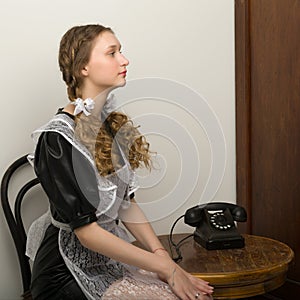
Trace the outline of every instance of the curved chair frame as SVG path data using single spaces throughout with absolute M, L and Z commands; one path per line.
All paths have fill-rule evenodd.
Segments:
M 1 183 L 1 202 L 6 220 L 15 245 L 19 261 L 20 268 L 22 277 L 23 289 L 23 293 L 22 297 L 27 300 L 32 299 L 30 291 L 31 273 L 31 269 L 29 259 L 25 254 L 26 244 L 27 235 L 26 234 L 21 215 L 21 207 L 25 194 L 33 187 L 40 183 L 37 177 L 27 182 L 19 191 L 15 199 L 14 206 L 14 210 L 11 208 L 9 199 L 8 192 L 10 181 L 17 170 L 21 169 L 20 168 L 29 164 L 27 157 L 27 154 L 18 159 L 10 165 L 4 174 Z

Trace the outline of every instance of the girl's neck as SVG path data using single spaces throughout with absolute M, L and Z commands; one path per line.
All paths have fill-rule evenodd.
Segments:
M 88 98 L 89 98 L 93 99 L 95 103 L 94 108 L 92 112 L 93 115 L 98 116 L 100 115 L 103 107 L 105 103 L 107 98 L 110 91 L 109 90 L 105 90 L 104 92 L 99 93 L 94 96 L 92 94 L 88 93 L 82 93 L 82 97 L 80 97 L 84 100 Z M 74 115 L 74 106 L 71 102 L 64 107 L 63 111 L 70 113 L 70 114 Z
M 96 89 L 92 88 L 94 87 L 88 88 L 85 85 L 82 89 L 82 99 L 85 100 L 86 98 L 90 98 L 94 100 L 95 102 L 95 104 L 92 114 L 97 116 L 100 115 L 100 114 L 105 103 L 109 93 L 110 93 L 111 89 L 105 89 L 99 90 L 98 88 Z
M 108 94 L 109 93 L 100 93 L 95 97 L 91 98 L 95 101 L 95 105 L 93 110 L 92 113 L 94 115 L 99 116 L 106 101 Z

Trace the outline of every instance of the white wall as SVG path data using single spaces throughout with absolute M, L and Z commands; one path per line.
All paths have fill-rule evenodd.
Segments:
M 30 133 L 49 119 L 59 107 L 66 103 L 66 93 L 57 64 L 58 43 L 63 33 L 73 25 L 89 23 L 100 23 L 112 27 L 123 45 L 123 52 L 130 61 L 128 76 L 129 84 L 123 91 L 129 90 L 129 101 L 125 101 L 121 90 L 117 92 L 122 108 L 142 125 L 141 129 L 148 137 L 162 164 L 151 176 L 141 178 L 142 189 L 137 193 L 137 197 L 143 204 L 158 234 L 168 233 L 174 220 L 185 212 L 188 207 L 211 200 L 235 202 L 235 127 L 234 86 L 234 0 L 182 0 L 164 1 L 115 0 L 65 1 L 12 0 L 2 3 L 0 13 L 1 53 L 0 57 L 1 73 L 1 139 L 0 170 L 1 176 L 10 162 L 33 149 Z M 22 291 L 18 265 L 14 247 L 1 210 L 0 217 L 0 264 L 3 270 L 0 275 L 0 300 L 18 299 Z M 32 192 L 34 206 L 29 208 L 23 207 L 27 227 L 36 214 L 42 213 L 46 206 L 39 191 Z M 209 176 L 212 160 L 218 163 L 208 187 L 204 189 Z M 176 228 L 176 232 L 193 231 L 180 221 Z M 226 160 L 226 167 L 222 182 L 218 186 L 218 181 L 222 176 L 222 152 Z M 144 88 L 138 78 L 152 87 L 153 93 Z M 225 153 L 223 140 L 220 136 L 220 127 L 226 144 Z M 193 91 L 200 94 L 192 98 Z M 157 203 L 163 210 L 155 209 Z M 213 156 L 210 148 L 215 146 Z M 171 81 L 174 87 L 167 86 Z M 151 77 L 160 78 L 156 81 Z M 149 125 L 153 127 L 150 133 Z

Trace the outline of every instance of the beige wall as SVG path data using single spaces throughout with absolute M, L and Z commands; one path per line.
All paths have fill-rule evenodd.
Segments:
M 174 220 L 185 212 L 188 207 L 209 201 L 222 201 L 235 202 L 235 145 L 234 70 L 234 0 L 175 0 L 171 1 L 135 0 L 92 0 L 88 1 L 70 0 L 59 1 L 11 0 L 1 5 L 0 15 L 1 47 L 0 63 L 1 67 L 1 139 L 0 170 L 1 176 L 10 162 L 33 149 L 30 133 L 49 119 L 66 101 L 65 87 L 57 67 L 57 53 L 60 37 L 71 26 L 83 23 L 102 23 L 113 28 L 123 45 L 123 52 L 130 61 L 128 76 L 129 84 L 125 89 L 116 93 L 123 109 L 142 125 L 141 129 L 148 137 L 154 150 L 158 153 L 157 161 L 161 165 L 150 175 L 139 173 L 142 187 L 137 193 L 137 198 L 142 204 L 148 217 L 153 220 L 156 233 L 168 233 Z M 3 270 L 0 275 L 0 300 L 18 299 L 21 292 L 21 283 L 15 251 L 1 210 L 0 215 L 0 263 Z M 24 208 L 26 225 L 46 207 L 39 192 L 34 192 L 33 208 Z M 180 222 L 175 231 L 191 231 L 192 229 Z

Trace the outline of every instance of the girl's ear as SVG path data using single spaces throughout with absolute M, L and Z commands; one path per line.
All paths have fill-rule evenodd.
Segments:
M 82 75 L 84 76 L 88 76 L 88 68 L 86 65 L 81 71 Z

